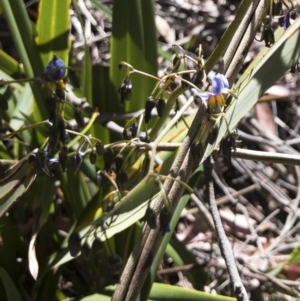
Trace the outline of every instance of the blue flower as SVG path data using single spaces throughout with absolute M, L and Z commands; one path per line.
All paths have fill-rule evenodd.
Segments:
M 224 75 L 222 74 L 216 74 L 212 79 L 212 92 L 199 92 L 195 89 L 193 88 L 192 87 L 191 92 L 194 96 L 195 97 L 199 97 L 204 100 L 207 101 L 209 110 L 212 111 L 217 108 L 217 109 L 221 107 L 225 106 L 225 102 L 224 95 L 222 94 L 227 94 L 229 90 L 229 85 L 228 81 Z
M 283 27 L 285 31 L 291 24 L 290 15 L 290 12 L 288 12 L 284 17 Z
M 294 11 L 289 11 L 285 14 L 283 18 L 283 22 L 281 21 L 282 23 L 279 24 L 284 28 L 285 31 L 291 24 L 293 24 L 296 19 L 298 18 L 298 14 L 297 12 L 293 10 Z
M 45 80 L 51 82 L 58 81 L 63 79 L 65 75 L 66 69 L 64 62 L 55 55 L 54 54 L 53 58 L 48 64 L 44 70 L 43 75 L 42 75 Z

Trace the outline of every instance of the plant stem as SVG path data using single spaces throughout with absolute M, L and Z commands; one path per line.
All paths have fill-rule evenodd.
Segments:
M 226 263 L 227 268 L 232 286 L 235 294 L 238 301 L 248 301 L 249 299 L 245 288 L 243 284 L 239 274 L 236 266 L 234 257 L 231 246 L 223 228 L 221 219 L 218 210 L 215 199 L 214 187 L 213 183 L 212 174 L 213 166 L 212 159 L 210 156 L 204 163 L 204 171 L 206 180 L 206 184 L 208 189 L 208 199 L 209 207 L 211 212 L 219 242 L 220 249 L 223 257 Z

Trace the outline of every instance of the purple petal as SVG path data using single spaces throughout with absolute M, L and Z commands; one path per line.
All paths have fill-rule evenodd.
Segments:
M 284 20 L 284 22 L 283 27 L 285 31 L 291 24 L 290 19 L 290 12 L 289 12 L 285 15 Z
M 191 88 L 190 90 L 193 96 L 195 97 L 199 97 L 204 100 L 207 101 L 209 98 L 213 93 L 209 92 L 198 92 L 195 88 Z
M 227 89 L 229 86 L 228 80 L 226 78 L 223 74 L 217 74 L 213 77 L 212 82 L 212 91 L 213 95 L 219 95 L 217 94 L 227 93 Z

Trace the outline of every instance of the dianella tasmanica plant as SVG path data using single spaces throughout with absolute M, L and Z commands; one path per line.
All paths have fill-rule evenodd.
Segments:
M 201 43 L 193 54 L 175 43 L 167 51 L 157 43 L 155 21 L 155 5 L 151 0 L 138 1 L 126 0 L 114 1 L 108 6 L 96 0 L 80 1 L 40 0 L 36 7 L 26 9 L 22 1 L 2 0 L 3 13 L 13 40 L 16 54 L 0 50 L 0 250 L 0 300 L 165 300 L 174 290 L 176 295 L 169 300 L 222 299 L 220 295 L 204 294 L 204 286 L 211 280 L 203 268 L 187 273 L 187 278 L 196 290 L 192 292 L 170 285 L 157 282 L 157 270 L 166 251 L 177 265 L 197 264 L 195 259 L 173 235 L 180 216 L 194 192 L 198 180 L 205 175 L 207 189 L 213 192 L 210 156 L 217 147 L 229 160 L 237 142 L 235 127 L 261 96 L 280 76 L 291 69 L 298 73 L 300 23 L 293 5 L 281 1 L 278 13 L 270 1 L 243 1 L 237 11 L 235 18 L 210 52 Z M 234 264 L 233 255 L 224 244 L 220 243 L 220 249 L 225 260 L 234 297 L 240 300 L 248 300 L 247 291 Z M 266 42 L 251 65 L 240 73 L 248 50 L 254 39 Z M 221 243 L 224 234 L 216 212 L 211 227 Z M 210 193 L 209 206 L 211 212 L 215 212 L 213 193 Z M 274 19 L 282 26 L 274 32 Z M 162 57 L 164 62 L 158 70 L 157 60 Z

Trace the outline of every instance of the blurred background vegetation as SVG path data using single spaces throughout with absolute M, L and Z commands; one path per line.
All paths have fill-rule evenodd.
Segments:
M 191 81 L 201 90 L 209 90 L 209 84 L 214 74 L 222 71 L 222 56 L 239 27 L 231 27 L 231 38 L 220 39 L 236 16 L 246 18 L 243 5 L 249 7 L 252 1 L 124 0 L 63 0 L 1 0 L 0 32 L 1 38 L 0 63 L 0 301 L 55 300 L 110 300 L 129 257 L 137 242 L 146 221 L 153 222 L 150 212 L 165 179 L 153 175 L 151 171 L 166 177 L 198 109 L 194 101 L 159 142 L 158 137 L 192 95 L 181 79 Z M 298 210 L 300 177 L 299 164 L 299 35 L 298 2 L 264 1 L 266 9 L 254 41 L 242 58 L 241 70 L 232 84 L 238 100 L 228 97 L 226 114 L 231 131 L 238 125 L 240 138 L 245 149 L 285 154 L 296 157 L 292 163 L 281 158 L 264 163 L 254 155 L 246 160 L 223 155 L 218 159 L 215 178 L 217 202 L 224 227 L 235 252 L 244 284 L 252 300 L 291 300 L 299 297 L 299 233 Z M 233 293 L 206 207 L 202 164 L 187 182 L 194 192 L 191 197 L 187 188 L 182 198 L 186 205 L 167 224 L 171 229 L 160 252 L 162 260 L 158 262 L 150 283 L 146 284 L 149 294 L 140 296 L 139 300 L 233 300 Z M 226 122 L 221 122 L 219 131 L 212 141 L 199 137 L 202 145 L 201 164 L 227 133 Z M 197 81 L 190 74 L 203 74 L 202 67 L 207 71 L 207 77 Z M 286 22 L 288 17 L 292 26 L 286 35 Z M 64 71 L 62 77 L 54 75 L 60 68 Z M 153 142 L 157 142 L 157 152 L 153 151 Z M 237 201 L 243 205 L 244 211 L 237 206 Z M 267 96 L 261 97 L 273 85 Z M 251 110 L 260 97 L 260 103 Z M 212 54 L 219 47 L 222 51 Z M 230 100 L 237 105 L 229 105 Z

